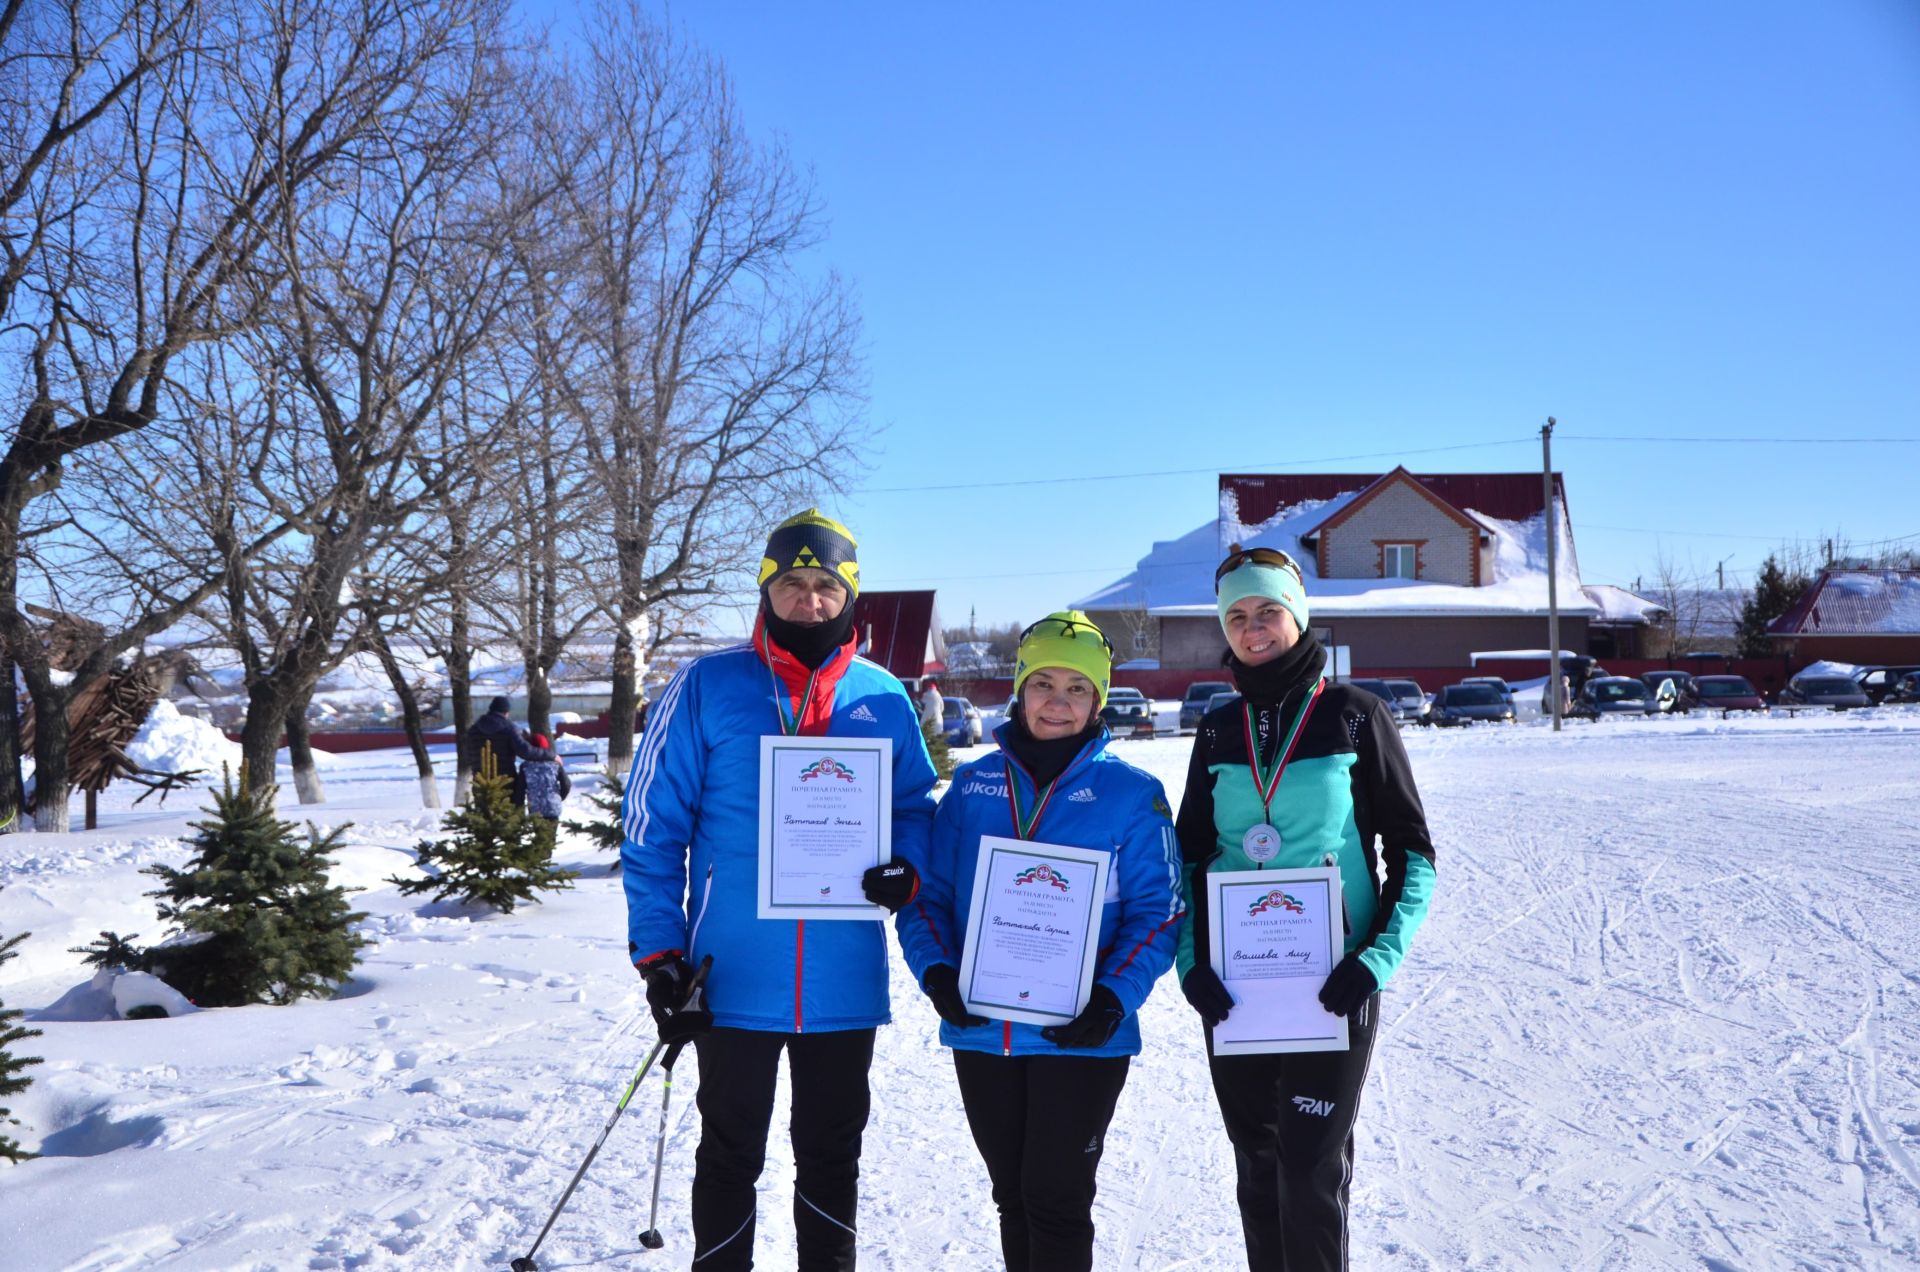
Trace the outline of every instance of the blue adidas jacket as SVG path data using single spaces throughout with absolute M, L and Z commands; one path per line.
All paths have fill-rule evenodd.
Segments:
M 636 964 L 661 952 L 682 951 L 692 963 L 713 954 L 707 995 L 717 1026 L 767 1031 L 808 1032 L 874 1027 L 890 1019 L 885 925 L 881 922 L 761 920 L 757 912 L 759 747 L 761 737 L 782 732 L 775 693 L 787 692 L 755 644 L 744 644 L 698 658 L 678 672 L 655 702 L 625 790 L 622 847 L 631 957 Z M 934 773 L 912 704 L 899 681 L 883 668 L 853 655 L 849 645 L 824 664 L 809 718 L 823 719 L 829 736 L 893 739 L 892 853 L 922 868 L 932 816 Z
M 1066 1050 L 1042 1037 L 1039 1026 L 1001 1021 L 965 1029 L 941 1022 L 940 1039 L 949 1047 L 1011 1055 L 1134 1056 L 1141 1048 L 1136 1014 L 1157 979 L 1171 966 L 1182 909 L 1178 886 L 1179 851 L 1162 785 L 1157 779 L 1111 754 L 1106 732 L 1087 744 L 1063 772 L 1030 837 L 1039 842 L 1109 850 L 1113 857 L 1100 927 L 1097 984 L 1105 984 L 1128 1014 L 1104 1047 Z M 1024 809 L 1035 807 L 1032 778 L 1001 749 L 959 768 L 935 815 L 932 839 L 919 894 L 895 916 L 902 947 L 917 982 L 937 962 L 960 967 L 979 843 L 983 836 L 1017 837 L 1006 783 L 1017 782 Z M 999 740 L 1012 725 L 1003 724 L 994 736 Z

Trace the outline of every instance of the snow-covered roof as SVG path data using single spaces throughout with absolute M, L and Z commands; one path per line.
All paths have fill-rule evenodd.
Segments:
M 1920 635 L 1920 571 L 1881 569 L 1830 569 L 1778 619 L 1768 627 L 1770 636 L 1864 635 Z
M 1281 549 L 1299 562 L 1313 613 L 1331 616 L 1466 616 L 1546 614 L 1547 606 L 1545 519 L 1541 514 L 1524 521 L 1506 521 L 1469 508 L 1461 510 L 1493 538 L 1494 564 L 1491 582 L 1475 587 L 1402 579 L 1319 577 L 1316 555 L 1302 546 L 1300 537 L 1339 512 L 1374 480 L 1362 477 L 1352 489 L 1326 499 L 1308 500 L 1284 508 L 1259 525 L 1242 523 L 1234 490 L 1222 489 L 1218 517 L 1175 540 L 1157 542 L 1130 574 L 1074 602 L 1076 609 L 1142 608 L 1159 617 L 1215 614 L 1213 570 L 1231 543 Z M 1583 593 L 1564 503 L 1555 502 L 1560 521 L 1557 567 L 1560 612 L 1570 616 L 1598 617 L 1603 607 Z
M 1583 592 L 1598 610 L 1593 621 L 1612 624 L 1650 624 L 1667 611 L 1657 602 L 1643 598 L 1625 589 L 1605 584 L 1583 585 Z

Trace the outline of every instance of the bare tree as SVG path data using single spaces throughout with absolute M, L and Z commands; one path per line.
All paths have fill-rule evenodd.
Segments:
M 604 483 L 615 560 L 610 764 L 623 766 L 632 755 L 632 726 L 656 607 L 712 594 L 736 579 L 770 522 L 792 510 L 862 441 L 857 319 L 836 279 L 810 285 L 797 274 L 798 258 L 822 239 L 815 195 L 779 149 L 756 146 L 746 135 L 721 68 L 678 46 L 632 5 L 600 12 L 585 63 L 542 131 L 555 140 L 547 161 L 568 177 L 564 190 L 579 239 L 587 247 L 580 293 L 588 302 L 587 341 L 566 382 L 585 450 Z
M 10 3 L 0 13 L 0 55 L 8 59 L 4 188 L 8 326 L 0 334 L 0 356 L 19 373 L 13 427 L 0 463 L 0 629 L 35 703 L 36 824 L 56 831 L 67 826 L 65 703 L 108 669 L 119 654 L 174 622 L 222 586 L 218 575 L 105 602 L 115 621 L 100 649 L 64 684 L 52 676 L 21 606 L 46 580 L 20 577 L 23 547 L 38 533 L 51 545 L 66 528 L 45 506 L 78 454 L 118 446 L 164 416 L 175 362 L 196 347 L 254 328 L 286 262 L 273 249 L 275 231 L 315 188 L 331 188 L 364 163 L 362 148 L 405 130 L 422 100 L 415 84 L 484 17 L 477 0 L 316 0 L 283 9 L 225 0 L 70 1 L 39 6 Z M 50 67 L 57 92 L 22 67 Z

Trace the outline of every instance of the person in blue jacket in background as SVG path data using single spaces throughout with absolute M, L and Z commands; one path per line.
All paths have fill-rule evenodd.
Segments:
M 937 811 L 919 893 L 895 919 L 908 964 L 942 1018 L 941 1040 L 953 1049 L 956 1075 L 972 1134 L 989 1171 L 1007 1269 L 1065 1272 L 1091 1268 L 1094 1232 L 1091 1211 L 1103 1139 L 1140 1040 L 1136 1014 L 1157 979 L 1171 967 L 1182 908 L 1178 890 L 1179 852 L 1161 782 L 1113 755 L 1099 711 L 1108 691 L 1113 650 L 1097 627 L 1077 610 L 1051 614 L 1023 632 L 1016 662 L 1014 711 L 995 732 L 996 750 L 959 768 Z M 1088 1004 L 1072 1022 L 1046 1028 L 974 1016 L 964 1003 L 959 978 L 976 860 L 983 835 L 1107 850 L 1113 859 L 1099 927 L 1099 961 Z
M 763 1167 L 780 1056 L 785 1051 L 791 1079 L 797 1261 L 802 1272 L 855 1267 L 858 1155 L 870 1107 L 868 1078 L 877 1027 L 889 1020 L 887 953 L 883 922 L 764 920 L 757 917 L 759 761 L 762 735 L 888 737 L 893 745 L 892 861 L 866 872 L 866 897 L 896 912 L 917 891 L 933 813 L 934 772 L 911 700 L 894 675 L 856 655 L 852 619 L 859 581 L 855 539 L 842 524 L 809 509 L 771 532 L 760 566 L 761 607 L 750 642 L 695 659 L 656 698 L 625 790 L 622 851 L 631 958 L 643 976 L 662 1041 L 693 1040 L 698 1058 L 701 1131 L 692 1190 L 695 1265 L 704 1272 L 752 1268 L 757 1180 Z M 688 1006 L 691 969 L 711 954 L 703 1007 Z

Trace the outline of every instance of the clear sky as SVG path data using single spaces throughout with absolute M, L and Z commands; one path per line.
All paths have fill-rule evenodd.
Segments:
M 1151 545 L 1211 518 L 1218 470 L 1539 471 L 1539 426 L 1552 414 L 1584 576 L 1625 585 L 1654 574 L 1658 555 L 1744 583 L 1772 545 L 1789 539 L 1920 540 L 1920 10 L 1914 0 L 1562 4 L 932 4 L 714 0 L 675 7 L 668 19 L 727 63 L 749 128 L 780 137 L 814 174 L 832 226 L 822 258 L 853 281 L 864 315 L 877 448 L 829 503 L 857 532 L 866 587 L 938 587 L 945 622 L 1029 620 L 1123 574 Z

